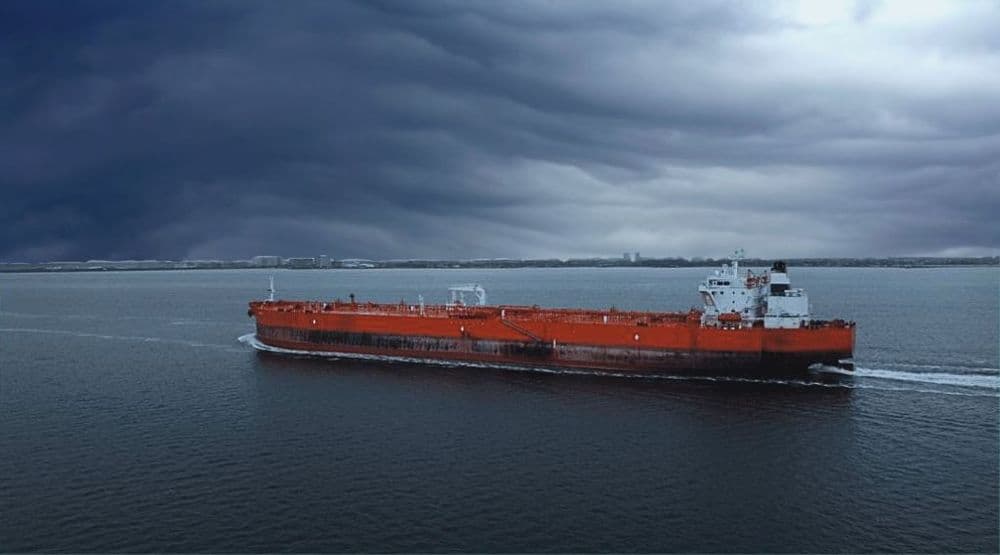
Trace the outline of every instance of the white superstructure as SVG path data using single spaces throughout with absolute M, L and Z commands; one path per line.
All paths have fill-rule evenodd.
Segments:
M 486 293 L 483 287 L 478 284 L 466 284 L 462 285 L 457 285 L 449 287 L 450 301 L 447 306 L 468 306 L 466 299 L 465 294 L 469 293 L 474 297 L 476 305 L 481 306 L 486 305 Z
M 766 328 L 800 328 L 808 325 L 811 320 L 807 295 L 803 289 L 791 288 L 785 262 L 775 262 L 770 271 L 756 276 L 749 269 L 742 277 L 739 273 L 739 262 L 742 258 L 742 251 L 737 251 L 730 264 L 724 264 L 721 270 L 716 270 L 698 286 L 703 302 L 702 324 L 708 326 L 735 326 L 742 327 L 762 325 Z

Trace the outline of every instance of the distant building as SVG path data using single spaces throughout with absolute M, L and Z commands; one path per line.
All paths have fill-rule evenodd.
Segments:
M 324 254 L 318 257 L 318 268 L 331 268 L 331 260 L 329 256 Z
M 317 261 L 315 257 L 302 257 L 300 258 L 287 258 L 284 265 L 289 268 L 298 269 L 313 268 L 317 268 Z
M 281 262 L 281 257 L 277 256 L 265 255 L 260 256 L 256 256 L 251 259 L 251 264 L 255 267 L 276 267 L 280 266 Z

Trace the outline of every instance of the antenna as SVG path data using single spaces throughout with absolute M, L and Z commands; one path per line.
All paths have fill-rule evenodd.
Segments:
M 272 274 L 269 278 L 269 287 L 267 291 L 269 294 L 268 302 L 274 302 L 275 289 L 274 282 L 274 278 Z
M 739 248 L 734 251 L 732 258 L 732 273 L 735 278 L 738 278 L 739 266 L 739 261 L 745 258 L 745 252 L 743 248 Z

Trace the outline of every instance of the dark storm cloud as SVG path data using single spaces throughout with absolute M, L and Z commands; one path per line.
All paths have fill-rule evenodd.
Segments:
M 382 257 L 571 256 L 638 250 L 650 255 L 720 255 L 739 245 L 760 256 L 946 254 L 991 254 L 1000 238 L 995 214 L 1000 202 L 1000 13 L 995 3 L 916 4 L 899 2 L 773 4 L 722 2 L 460 2 L 134 3 L 2 3 L 0 18 L 0 259 L 242 257 L 265 253 Z

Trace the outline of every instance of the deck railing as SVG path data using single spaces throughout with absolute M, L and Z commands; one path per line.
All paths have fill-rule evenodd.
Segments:
M 700 319 L 701 313 L 695 310 L 687 312 L 664 312 L 624 311 L 613 308 L 604 310 L 594 309 L 546 308 L 535 306 L 502 305 L 498 306 L 428 305 L 402 303 L 355 303 L 339 301 L 326 302 L 314 301 L 266 301 L 252 303 L 257 310 L 314 313 L 360 313 L 373 315 L 468 319 L 483 319 L 498 318 L 520 322 L 541 321 L 552 321 L 574 323 L 600 323 L 648 326 L 681 324 Z

